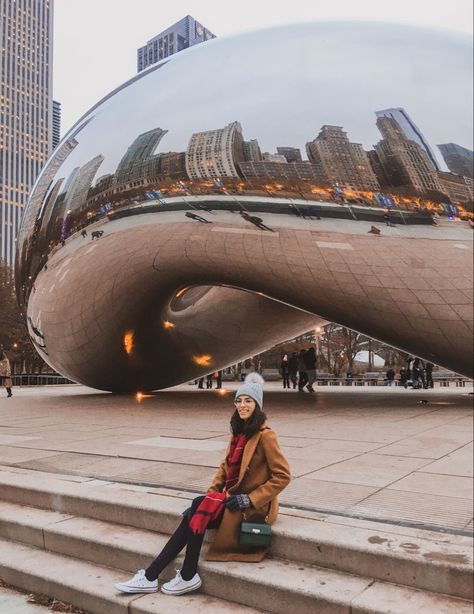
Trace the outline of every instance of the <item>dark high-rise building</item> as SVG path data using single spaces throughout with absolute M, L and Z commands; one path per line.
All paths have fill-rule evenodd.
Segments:
M 52 148 L 55 149 L 59 143 L 61 138 L 61 103 L 53 99 L 52 118 Z
M 0 36 L 2 51 L 0 59 L 0 257 L 9 264 L 13 263 L 17 236 L 23 211 L 29 192 L 52 150 L 52 56 L 53 0 L 0 0 Z
M 388 117 L 394 119 L 398 124 L 407 139 L 415 142 L 423 149 L 431 163 L 436 170 L 440 170 L 438 161 L 426 138 L 410 117 L 404 108 L 399 107 L 397 108 L 391 108 L 375 112 L 377 117 Z
M 316 139 L 306 144 L 308 158 L 317 168 L 322 178 L 322 182 L 330 185 L 339 184 L 350 189 L 366 191 L 378 190 L 379 184 L 370 164 L 368 156 L 360 144 L 350 142 L 345 131 L 339 126 L 324 125 Z
M 139 72 L 165 58 L 178 52 L 190 47 L 209 40 L 216 37 L 215 35 L 189 15 L 188 15 L 160 33 L 147 42 L 147 44 L 137 50 L 137 70 Z
M 445 144 L 439 144 L 438 147 L 450 171 L 456 174 L 474 179 L 474 153 L 473 151 L 454 143 L 447 143 Z
M 159 169 L 156 166 L 159 162 L 158 156 L 153 155 L 156 148 L 167 131 L 159 127 L 141 134 L 133 141 L 120 161 L 115 175 L 117 183 L 122 183 L 145 176 L 145 174 L 157 174 Z
M 263 158 L 262 153 L 257 140 L 253 139 L 254 140 L 244 141 L 243 144 L 243 152 L 245 161 L 261 161 Z
M 438 175 L 425 150 L 416 142 L 408 138 L 403 130 L 396 120 L 388 116 L 379 116 L 376 123 L 383 137 L 374 148 L 383 171 L 384 177 L 391 186 L 402 186 L 412 188 L 421 193 L 433 190 L 441 192 L 442 188 Z
M 279 155 L 283 155 L 286 159 L 288 163 L 298 162 L 302 162 L 302 158 L 300 149 L 293 147 L 277 147 L 277 152 Z

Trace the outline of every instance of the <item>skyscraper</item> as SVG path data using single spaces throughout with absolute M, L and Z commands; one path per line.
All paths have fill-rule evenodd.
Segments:
M 438 162 L 435 155 L 428 142 L 421 131 L 410 117 L 404 108 L 399 107 L 397 108 L 389 108 L 384 110 L 376 111 L 377 118 L 382 117 L 389 117 L 393 119 L 398 123 L 406 138 L 416 143 L 424 150 L 433 166 L 436 170 L 440 170 Z
M 192 135 L 186 152 L 186 170 L 190 179 L 233 177 L 240 177 L 237 170 L 239 162 L 244 161 L 242 128 L 239 122 L 234 122 L 220 129 L 196 133 Z
M 439 144 L 438 147 L 450 171 L 453 173 L 466 177 L 474 178 L 474 152 L 466 148 L 454 143 L 448 143 L 444 144 Z
M 137 50 L 137 71 L 139 72 L 162 59 L 174 54 L 187 48 L 206 41 L 216 37 L 215 35 L 189 15 L 182 19 L 163 31 L 147 42 L 147 44 Z
M 52 144 L 52 50 L 53 0 L 0 0 L 0 27 L 2 52 L 0 62 L 0 257 L 11 265 L 14 259 L 16 238 L 19 228 L 23 209 L 31 187 L 51 152 Z
M 148 166 L 148 175 L 153 171 L 148 162 L 154 159 L 154 167 L 159 160 L 153 153 L 163 137 L 168 131 L 158 127 L 141 134 L 133 141 L 120 161 L 118 165 L 115 177 L 117 183 L 125 182 L 142 177 L 145 171 L 145 166 Z
M 379 189 L 379 184 L 370 164 L 368 156 L 360 144 L 350 142 L 345 131 L 339 126 L 324 125 L 316 139 L 306 144 L 307 153 L 310 161 L 315 165 L 323 183 L 332 185 L 337 184 L 356 190 L 370 191 Z
M 61 138 L 61 103 L 53 99 L 52 120 L 52 148 L 55 149 L 59 143 Z
M 431 162 L 426 152 L 418 143 L 408 138 L 402 128 L 394 118 L 387 116 L 379 116 L 376 123 L 383 137 L 374 148 L 388 184 L 392 186 L 403 186 L 412 188 L 422 193 L 432 190 L 442 191 L 442 186 L 436 171 Z

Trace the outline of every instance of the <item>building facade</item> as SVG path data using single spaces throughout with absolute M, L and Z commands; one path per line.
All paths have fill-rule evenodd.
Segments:
M 261 150 L 258 141 L 255 139 L 253 139 L 248 141 L 244 141 L 243 145 L 243 149 L 244 157 L 245 161 L 261 161 L 263 158 Z
M 190 179 L 221 178 L 239 178 L 238 164 L 244 160 L 242 128 L 239 122 L 232 122 L 223 128 L 214 130 L 196 133 L 192 135 L 186 151 L 185 161 L 187 174 Z
M 159 156 L 154 155 L 154 152 L 163 137 L 168 131 L 159 127 L 141 134 L 133 141 L 120 161 L 115 174 L 116 183 L 125 183 L 142 177 L 148 174 L 154 175 L 159 173 Z
M 462 176 L 454 173 L 444 172 L 438 172 L 438 177 L 441 183 L 443 193 L 448 195 L 452 203 L 457 203 L 467 207 L 472 210 L 473 196 L 473 181 L 471 178 Z
M 474 179 L 474 153 L 473 151 L 454 143 L 448 143 L 444 144 L 439 144 L 438 147 L 446 164 L 451 172 L 456 174 Z
M 56 148 L 60 141 L 61 137 L 61 103 L 53 99 L 52 116 L 52 146 L 53 150 Z
M 277 153 L 284 156 L 289 163 L 298 162 L 302 162 L 302 158 L 300 149 L 293 147 L 277 147 Z
M 0 257 L 11 265 L 14 259 L 17 236 L 23 211 L 29 192 L 52 149 L 52 50 L 53 0 L 23 0 L 19 2 L 8 0 L 0 0 L 0 30 L 2 45 L 2 52 L 0 61 Z
M 371 191 L 378 190 L 379 184 L 372 168 L 367 154 L 360 144 L 350 142 L 345 131 L 339 126 L 324 125 L 316 139 L 306 144 L 307 154 L 310 161 L 317 167 L 322 183 L 332 185 L 337 184 L 353 190 Z
M 443 188 L 435 169 L 425 150 L 416 142 L 408 138 L 402 128 L 394 118 L 387 116 L 380 116 L 377 120 L 377 126 L 384 138 L 374 147 L 388 185 L 396 187 L 401 186 L 413 189 L 422 194 L 431 191 L 443 192 Z
M 137 71 L 139 72 L 167 57 L 192 46 L 210 40 L 216 36 L 192 17 L 188 15 L 160 33 L 147 42 L 147 44 L 137 50 Z
M 397 108 L 392 108 L 376 111 L 377 118 L 384 117 L 388 117 L 396 121 L 406 138 L 418 144 L 426 154 L 430 162 L 436 170 L 440 170 L 439 164 L 435 155 L 427 140 L 421 131 L 410 117 L 404 108 L 399 107 Z

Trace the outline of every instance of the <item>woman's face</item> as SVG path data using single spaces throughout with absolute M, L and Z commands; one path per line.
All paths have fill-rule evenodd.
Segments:
M 240 418 L 245 421 L 251 417 L 255 410 L 256 406 L 256 402 L 250 397 L 246 395 L 241 395 L 237 397 L 234 403 L 238 412 Z

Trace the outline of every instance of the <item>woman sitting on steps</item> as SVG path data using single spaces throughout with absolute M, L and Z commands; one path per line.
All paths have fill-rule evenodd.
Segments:
M 275 432 L 267 425 L 266 416 L 263 412 L 263 377 L 251 372 L 237 391 L 234 400 L 235 409 L 230 422 L 232 435 L 225 456 L 206 494 L 193 500 L 191 507 L 184 512 L 182 521 L 161 552 L 146 570 L 139 570 L 131 580 L 114 585 L 118 590 L 127 593 L 144 593 L 158 591 L 158 576 L 186 545 L 186 552 L 182 568 L 172 580 L 162 585 L 161 592 L 172 595 L 179 595 L 198 589 L 202 583 L 198 570 L 198 562 L 206 528 L 217 529 L 214 541 L 205 558 L 212 561 L 238 561 L 259 562 L 265 557 L 266 548 L 240 545 L 238 540 L 240 526 L 244 513 L 252 518 L 266 519 L 270 525 L 275 522 L 278 512 L 277 496 L 288 484 L 291 478 L 288 464 L 280 449 Z

